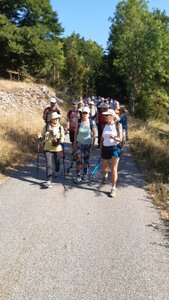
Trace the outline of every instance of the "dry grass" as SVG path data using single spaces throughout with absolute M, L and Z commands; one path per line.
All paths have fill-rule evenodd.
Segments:
M 164 124 L 158 121 L 153 120 L 146 123 L 140 120 L 129 118 L 130 129 L 129 133 L 130 139 L 130 147 L 136 158 L 146 177 L 147 181 L 147 186 L 151 196 L 158 206 L 164 211 L 169 219 L 169 146 L 169 124 Z
M 35 89 L 39 88 L 44 84 L 38 84 L 32 81 L 31 82 L 17 81 L 13 81 L 2 79 L 0 79 L 0 89 L 1 91 L 10 92 L 15 92 L 27 89 L 29 90 L 31 87 L 31 89 Z M 45 84 L 47 88 L 47 90 L 50 95 L 54 95 L 55 94 L 53 90 L 50 86 L 48 86 Z
M 42 118 L 43 109 L 38 107 L 39 99 L 35 105 L 33 102 L 33 105 L 28 107 L 23 106 L 22 99 L 21 100 L 20 106 L 13 106 L 7 107 L 7 113 L 2 115 L 0 118 L 0 181 L 6 176 L 8 176 L 18 167 L 23 165 L 34 158 L 37 152 L 37 135 L 42 129 L 44 125 L 44 122 Z M 29 83 L 25 82 L 4 80 L 0 79 L 0 91 L 8 92 L 12 94 L 20 91 L 34 89 L 35 91 L 39 91 L 39 87 L 42 85 L 31 82 Z M 64 109 L 61 109 L 63 118 L 62 116 L 61 122 L 63 125 L 66 121 L 66 114 Z M 54 89 L 53 91 L 51 87 L 46 86 L 50 96 L 55 95 Z M 46 101 L 46 106 L 49 106 L 48 99 Z M 28 98 L 27 102 L 23 102 L 28 104 L 30 98 Z M 29 109 L 29 113 L 26 113 L 27 109 Z
M 5 117 L 1 120 L 0 125 L 0 169 L 2 175 L 9 175 L 12 170 L 17 167 L 23 165 L 27 161 L 31 160 L 34 156 L 36 152 L 37 134 L 41 129 L 43 125 L 42 117 L 40 116 L 23 118 L 18 115 L 14 117 Z

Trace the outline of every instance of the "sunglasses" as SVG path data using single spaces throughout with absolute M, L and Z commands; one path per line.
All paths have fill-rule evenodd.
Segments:
M 86 112 L 82 112 L 82 114 L 89 114 Z

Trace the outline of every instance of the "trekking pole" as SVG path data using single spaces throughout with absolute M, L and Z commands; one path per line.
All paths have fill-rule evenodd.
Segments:
M 67 174 L 69 174 L 70 170 L 73 166 L 74 160 L 74 155 L 73 157 L 70 165 L 67 169 Z
M 101 161 L 102 156 L 100 156 L 96 164 L 96 165 L 93 170 L 91 174 L 92 179 L 96 174 L 99 168 Z
M 44 144 L 44 142 L 42 147 L 42 145 L 43 139 L 41 135 L 39 136 L 38 137 L 37 152 L 37 178 L 39 178 L 39 161 L 40 153 L 43 153 L 43 148 Z
M 40 149 L 40 139 L 38 139 L 37 150 L 37 178 L 39 178 L 39 163 Z

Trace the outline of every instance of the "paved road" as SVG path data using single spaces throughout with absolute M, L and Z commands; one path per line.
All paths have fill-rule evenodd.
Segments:
M 136 167 L 131 155 L 126 148 L 121 161 L 117 194 L 116 200 L 109 197 L 110 183 L 103 186 L 101 182 L 101 170 L 92 181 L 78 185 L 73 182 L 74 167 L 71 171 L 69 177 L 65 180 L 63 175 L 56 181 L 51 189 L 46 189 L 44 184 L 45 176 L 44 160 L 41 156 L 40 178 L 36 179 L 36 165 L 33 163 L 23 168 L 7 181 L 0 186 L 0 299 L 7 300 L 94 300 L 169 300 L 169 230 L 164 223 L 160 220 L 158 212 L 150 200 L 144 187 L 144 179 Z M 99 157 L 99 150 L 95 149 L 91 163 L 91 170 Z

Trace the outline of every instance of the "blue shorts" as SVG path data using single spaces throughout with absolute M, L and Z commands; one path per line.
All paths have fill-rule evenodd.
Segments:
M 119 158 L 121 153 L 121 146 L 119 143 L 118 145 L 112 146 L 103 146 L 102 151 L 102 158 L 105 159 L 111 159 L 113 157 Z

